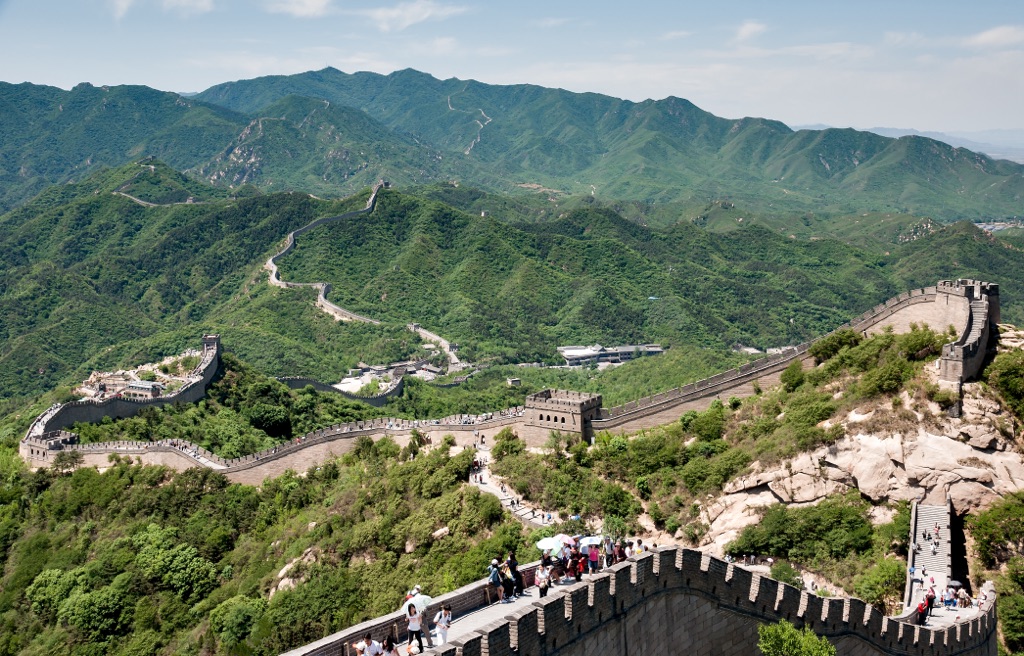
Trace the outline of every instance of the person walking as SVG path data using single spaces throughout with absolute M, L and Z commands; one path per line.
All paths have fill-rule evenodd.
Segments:
M 518 569 L 518 562 L 514 552 L 509 552 L 505 563 L 508 570 L 508 575 L 512 582 L 513 588 L 512 598 L 514 599 L 520 596 L 524 593 L 524 583 L 522 575 Z
M 451 606 L 446 604 L 438 611 L 433 620 L 437 630 L 439 641 L 435 644 L 440 645 L 447 643 L 447 636 L 452 620 Z
M 588 555 L 590 574 L 592 575 L 596 574 L 600 568 L 600 554 L 599 545 L 593 544 L 589 546 Z
M 534 581 L 538 588 L 540 598 L 546 597 L 550 584 L 550 567 L 542 564 L 535 573 Z
M 414 604 L 409 604 L 407 612 L 408 640 L 407 642 L 406 653 L 412 655 L 412 642 L 415 637 L 420 653 L 424 652 L 423 641 L 423 634 L 420 615 Z

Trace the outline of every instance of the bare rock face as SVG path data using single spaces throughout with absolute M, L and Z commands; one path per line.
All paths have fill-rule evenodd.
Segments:
M 758 522 L 762 508 L 780 502 L 803 505 L 816 503 L 827 496 L 855 489 L 875 503 L 909 500 L 940 504 L 949 496 L 957 512 L 974 511 L 986 507 L 1003 496 L 1024 489 L 1024 462 L 1016 444 L 1014 423 L 997 402 L 984 397 L 978 384 L 966 385 L 961 418 L 924 421 L 897 424 L 893 432 L 872 428 L 872 411 L 855 411 L 843 422 L 848 435 L 836 443 L 769 468 L 754 462 L 750 473 L 727 484 L 721 496 L 703 505 L 702 518 L 709 526 L 703 548 L 716 554 L 746 526 Z

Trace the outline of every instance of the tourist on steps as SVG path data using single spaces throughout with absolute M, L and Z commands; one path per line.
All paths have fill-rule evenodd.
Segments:
M 400 656 L 394 639 L 390 635 L 385 637 L 381 647 L 382 651 L 380 653 L 384 656 Z
M 505 603 L 503 586 L 502 584 L 499 563 L 497 559 L 492 559 L 490 566 L 488 568 L 488 581 L 491 586 L 496 592 L 499 603 Z

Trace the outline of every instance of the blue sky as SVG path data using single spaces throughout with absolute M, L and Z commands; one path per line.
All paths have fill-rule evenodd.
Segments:
M 734 2 L 639 1 L 629 2 L 422 0 L 361 1 L 351 0 L 0 0 L 0 80 L 71 87 L 82 80 L 97 84 L 141 84 L 172 91 L 198 91 L 220 82 L 263 75 L 296 73 L 330 65 L 347 72 L 367 70 L 385 73 L 409 67 L 440 77 L 471 78 L 495 84 L 530 83 L 582 92 L 592 91 L 635 100 L 679 95 L 722 117 L 763 116 L 795 124 L 904 127 L 944 131 L 1024 128 L 1024 0 L 929 1 L 901 0 Z

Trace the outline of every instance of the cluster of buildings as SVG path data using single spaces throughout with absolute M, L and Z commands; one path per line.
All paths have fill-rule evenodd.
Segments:
M 558 347 L 557 350 L 565 360 L 567 366 L 580 366 L 605 363 L 618 364 L 640 357 L 664 354 L 664 350 L 660 345 L 656 344 L 624 345 L 620 346 L 605 347 L 599 344 L 589 346 L 566 346 Z

